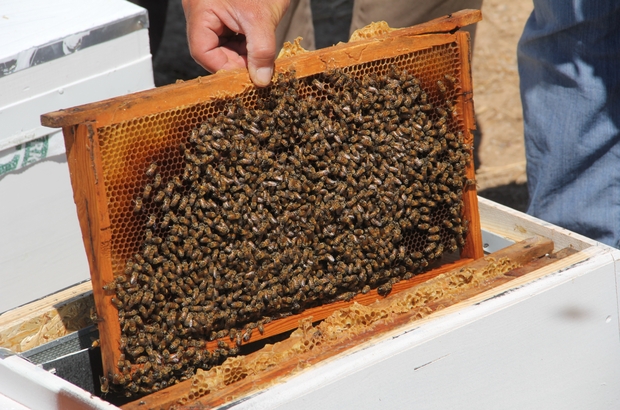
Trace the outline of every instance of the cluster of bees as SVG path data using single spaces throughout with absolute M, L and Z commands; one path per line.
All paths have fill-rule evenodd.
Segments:
M 142 251 L 127 261 L 126 270 L 105 288 L 116 293 L 112 300 L 118 309 L 122 336 L 118 373 L 109 375 L 110 382 L 131 394 L 152 392 L 192 376 L 197 368 L 208 368 L 237 353 L 240 345 L 269 321 L 335 300 L 346 300 L 375 288 L 381 296 L 389 293 L 393 284 L 423 271 L 446 252 L 454 252 L 464 245 L 468 223 L 462 219 L 462 191 L 468 182 L 465 172 L 472 148 L 464 143 L 459 129 L 454 103 L 447 97 L 434 105 L 417 78 L 393 65 L 383 74 L 372 74 L 360 79 L 340 69 L 303 79 L 284 74 L 249 108 L 239 100 L 229 101 L 220 114 L 209 119 L 192 131 L 180 148 L 185 169 L 165 182 L 156 163 L 146 169 L 147 181 L 133 211 L 147 214 Z M 456 80 L 448 75 L 436 84 L 439 95 L 455 94 Z M 218 349 L 206 350 L 206 341 L 228 337 L 236 343 L 218 342 Z

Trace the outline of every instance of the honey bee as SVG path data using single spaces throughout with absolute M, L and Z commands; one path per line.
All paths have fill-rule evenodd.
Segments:
M 424 249 L 424 252 L 427 254 L 431 253 L 437 246 L 438 245 L 434 242 L 430 242 Z
M 437 81 L 437 85 L 440 93 L 444 94 L 448 91 L 447 90 L 445 86 L 442 81 Z
M 144 186 L 143 193 L 142 195 L 144 199 L 148 199 L 150 197 L 153 187 L 152 185 L 148 184 Z
M 122 335 L 120 339 L 119 346 L 120 350 L 122 351 L 126 349 L 128 344 L 128 340 L 126 336 Z
M 104 395 L 108 393 L 109 391 L 109 379 L 103 376 L 99 376 L 100 386 L 100 390 Z
M 165 215 L 162 217 L 162 221 L 160 225 L 163 229 L 167 228 L 169 224 L 171 219 L 169 215 Z
M 242 337 L 244 342 L 248 342 L 250 340 L 252 333 L 252 328 L 248 326 L 244 332 Z M 237 343 L 238 345 L 240 344 L 238 343 Z
M 458 114 L 456 107 L 451 100 L 446 100 L 445 104 L 452 117 L 456 117 Z
M 387 282 L 387 283 L 380 285 L 377 289 L 377 293 L 381 296 L 386 296 L 391 292 L 392 288 L 392 284 L 391 282 Z
M 165 192 L 161 191 L 159 191 L 156 195 L 153 200 L 157 203 L 162 202 L 165 197 Z
M 116 282 L 113 281 L 113 282 L 108 283 L 102 286 L 103 290 L 107 292 L 115 290 L 116 286 Z
M 161 209 L 163 210 L 161 211 L 168 212 L 170 209 L 170 198 L 166 197 L 163 199 L 163 203 Z
M 449 74 L 445 74 L 444 77 L 444 78 L 452 84 L 456 84 L 456 78 Z
M 145 173 L 147 177 L 152 177 L 155 175 L 155 171 L 156 173 L 158 167 L 156 163 L 151 163 L 147 169 Z
M 143 201 L 141 197 L 137 197 L 134 201 L 134 212 L 137 213 L 141 212 L 143 205 Z
M 438 131 L 438 135 L 441 137 L 445 135 L 446 134 L 448 129 L 446 124 L 443 124 Z M 443 149 L 443 145 L 442 143 L 442 147 Z
M 156 215 L 152 214 L 151 214 L 148 219 L 145 225 L 147 228 L 151 228 L 155 226 L 157 220 Z M 148 243 L 148 240 L 147 241 Z
M 465 183 L 466 186 L 475 186 L 477 183 L 478 182 L 474 179 L 467 179 Z
M 115 297 L 112 297 L 111 300 L 112 304 L 118 309 L 122 309 L 123 307 L 123 302 L 119 300 Z
M 175 208 L 178 204 L 181 197 L 179 193 L 175 193 L 171 200 L 170 201 L 169 206 L 173 208 Z
M 174 182 L 170 181 L 171 182 L 168 182 L 166 186 L 163 190 L 166 196 L 170 197 L 173 194 L 175 186 Z
M 143 353 L 144 353 L 145 349 L 143 346 L 137 346 L 126 350 L 129 355 L 135 358 Z

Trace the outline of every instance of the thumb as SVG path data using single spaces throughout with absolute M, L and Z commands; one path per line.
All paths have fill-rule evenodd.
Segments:
M 254 48 L 249 45 L 252 40 L 248 40 L 247 45 L 248 51 L 248 55 L 247 59 L 248 63 L 248 71 L 253 83 L 260 87 L 266 86 L 270 84 L 273 75 L 275 56 L 275 40 L 272 42 L 274 43 L 273 50 L 270 48 L 265 48 L 260 44 Z
M 262 11 L 263 15 L 259 17 L 260 24 L 255 21 L 249 21 L 245 30 L 247 53 L 247 63 L 250 77 L 254 84 L 260 87 L 267 86 L 271 81 L 273 75 L 276 52 L 276 38 L 275 34 L 276 28 L 287 7 L 265 7 Z

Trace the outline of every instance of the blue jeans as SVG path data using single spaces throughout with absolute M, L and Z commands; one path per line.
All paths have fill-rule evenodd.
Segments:
M 586 1 L 534 0 L 534 10 L 527 23 L 518 46 L 518 60 L 524 120 L 528 184 L 530 199 L 528 213 L 539 218 L 615 247 L 620 247 L 620 1 Z

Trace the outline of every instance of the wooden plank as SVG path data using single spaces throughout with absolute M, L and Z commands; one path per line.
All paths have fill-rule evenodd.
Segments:
M 473 132 L 476 128 L 474 117 L 473 90 L 471 67 L 470 38 L 468 32 L 457 32 L 457 39 L 460 45 L 462 51 L 460 64 L 461 70 L 461 79 L 463 91 L 463 95 L 459 104 L 463 113 L 462 118 L 464 122 L 465 130 L 467 130 L 466 141 L 471 146 L 470 153 L 470 160 L 466 168 L 467 178 L 471 181 L 475 181 L 475 173 L 473 157 L 474 155 L 473 151 L 474 141 Z M 465 187 L 463 192 L 464 210 L 464 219 L 469 221 L 470 227 L 466 243 L 461 253 L 462 257 L 469 257 L 475 259 L 483 257 L 482 236 L 476 189 L 475 184 L 470 184 Z
M 49 127 L 56 127 L 88 121 L 96 121 L 101 126 L 122 122 L 138 117 L 146 116 L 161 112 L 202 104 L 242 93 L 255 88 L 249 77 L 247 70 L 240 69 L 229 71 L 220 71 L 213 75 L 159 87 L 154 89 L 42 115 L 41 120 L 42 124 Z M 301 78 L 321 73 L 330 68 L 353 65 L 365 61 L 397 55 L 439 45 L 454 39 L 454 35 L 446 34 L 433 36 L 405 37 L 395 37 L 385 42 L 378 42 L 374 40 L 367 40 L 348 44 L 343 44 L 278 60 L 275 66 L 276 73 L 295 71 L 297 77 Z
M 88 258 L 101 342 L 101 352 L 104 369 L 113 369 L 120 356 L 119 346 L 120 342 L 120 329 L 117 310 L 112 302 L 112 295 L 103 291 L 103 286 L 114 280 L 109 252 L 109 244 L 111 237 L 110 223 L 107 212 L 107 203 L 101 162 L 96 160 L 100 156 L 98 140 L 96 134 L 95 123 L 86 123 L 75 126 L 68 126 L 63 129 L 74 197 L 85 247 Z
M 18 353 L 31 349 L 88 326 L 93 323 L 90 314 L 94 309 L 91 283 L 88 281 L 69 288 L 23 306 L 6 312 L 0 315 L 0 346 Z
M 454 32 L 459 29 L 469 25 L 474 24 L 482 20 L 482 15 L 480 10 L 472 9 L 464 9 L 436 19 L 409 28 L 408 35 L 415 35 L 441 33 Z
M 520 268 L 515 269 L 507 273 L 506 272 L 506 276 L 515 277 L 519 277 L 529 273 L 547 266 L 552 263 L 556 262 L 556 261 L 572 255 L 578 252 L 578 251 L 572 248 L 564 248 L 553 254 L 547 255 L 532 262 L 527 265 Z
M 383 333 L 396 331 L 399 327 L 419 318 L 421 309 L 417 309 L 391 317 L 375 324 L 360 334 L 347 335 L 341 342 L 334 345 L 325 346 L 308 354 L 298 355 L 263 372 L 251 375 L 237 382 L 212 393 L 193 403 L 184 403 L 188 405 L 204 406 L 211 408 L 224 404 L 232 399 L 240 399 L 277 382 L 283 377 L 292 373 L 299 368 L 299 364 L 303 362 L 305 367 L 318 363 L 378 337 Z M 472 262 L 399 293 L 388 297 L 371 305 L 374 309 L 384 309 L 414 296 L 421 287 L 432 288 L 438 284 L 445 292 L 446 296 L 434 301 L 424 316 L 462 301 L 460 292 L 451 295 L 445 285 L 449 282 L 449 278 L 461 275 L 466 271 L 481 271 L 500 260 L 507 258 L 517 265 L 525 265 L 535 259 L 553 251 L 554 244 L 546 238 L 534 237 L 510 246 L 481 259 Z M 178 403 L 179 399 L 188 393 L 193 382 L 189 380 L 142 398 L 122 407 L 127 410 L 145 408 L 166 408 Z M 516 279 L 503 273 L 479 286 L 470 289 L 469 296 L 480 293 L 511 280 Z M 247 356 L 246 360 L 251 360 L 273 349 L 270 345 Z M 292 345 L 299 341 L 292 339 L 281 342 L 283 346 L 287 344 Z
M 136 117 L 201 103 L 217 98 L 240 93 L 253 86 L 246 69 L 239 69 L 230 71 L 221 71 L 211 76 L 198 78 L 194 80 L 170 85 L 126 96 L 58 111 L 42 115 L 41 120 L 43 125 L 56 128 L 96 120 L 100 126 L 119 122 Z M 337 66 L 341 67 L 356 64 L 361 60 L 367 61 L 379 58 L 389 58 L 390 54 L 399 55 L 445 43 L 451 34 L 440 35 L 440 33 L 450 33 L 459 28 L 478 21 L 482 18 L 479 10 L 463 10 L 463 11 L 414 27 L 397 30 L 386 35 L 387 40 L 382 37 L 345 44 L 281 59 L 276 62 L 276 73 L 297 70 L 297 77 L 305 77 L 322 72 L 331 67 Z M 429 32 L 437 35 L 428 36 Z
M 329 316 L 338 310 L 349 306 L 355 303 L 363 305 L 369 305 L 385 298 L 387 296 L 380 296 L 375 288 L 365 294 L 359 294 L 347 301 L 342 300 L 304 310 L 302 313 L 279 319 L 264 325 L 264 331 L 262 334 L 257 331 L 253 332 L 251 336 L 248 340 L 243 342 L 243 344 L 249 344 L 264 339 L 284 333 L 297 328 L 300 321 L 311 316 L 314 321 L 322 320 Z M 434 278 L 439 275 L 466 265 L 473 262 L 475 259 L 463 258 L 455 262 L 443 264 L 440 266 L 427 272 L 417 275 L 408 280 L 403 280 L 393 285 L 391 294 L 396 294 Z M 225 338 L 208 342 L 206 347 L 210 350 L 217 348 L 218 342 L 222 341 L 226 342 L 229 346 L 234 346 L 235 342 L 226 337 Z
M 556 226 L 552 224 L 522 213 L 479 196 L 478 201 L 480 213 L 484 215 L 481 226 L 484 230 L 492 232 L 498 235 L 515 241 L 519 241 L 534 235 L 539 235 L 547 237 L 553 240 L 557 249 L 569 247 L 579 250 L 583 250 L 591 246 L 600 246 L 601 244 L 597 242 L 578 234 Z
M 571 259 L 564 259 L 579 252 L 570 248 L 565 248 L 555 253 L 549 253 L 534 259 L 530 262 L 507 272 L 504 275 L 492 278 L 488 281 L 482 284 L 477 288 L 464 291 L 453 299 L 456 302 L 464 301 L 470 299 L 476 299 L 482 294 L 493 289 L 497 290 L 504 286 L 514 286 L 516 282 L 511 282 L 516 278 L 518 278 L 536 271 L 542 271 L 558 261 L 562 261 L 562 264 Z M 584 255 L 579 256 L 584 258 Z M 509 282 L 513 283 L 506 285 Z

